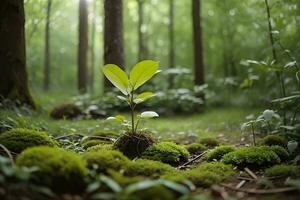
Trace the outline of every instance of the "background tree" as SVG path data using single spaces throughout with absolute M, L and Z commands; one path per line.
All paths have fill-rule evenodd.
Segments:
M 104 3 L 104 11 L 105 15 L 104 24 L 104 64 L 115 64 L 119 66 L 124 69 L 124 61 L 123 38 L 123 9 L 122 0 L 105 0 Z M 108 88 L 112 87 L 112 85 L 105 77 L 104 79 L 104 91 Z
M 202 39 L 202 35 L 200 15 L 200 0 L 192 0 L 192 10 L 193 28 L 194 48 L 194 84 L 196 85 L 200 85 L 204 84 L 204 67 L 203 58 Z
M 174 68 L 175 66 L 175 57 L 174 40 L 174 0 L 169 0 L 169 35 L 169 66 L 170 68 Z M 174 83 L 174 77 L 171 73 L 170 75 L 169 84 L 169 88 L 173 88 L 172 87 Z
M 144 21 L 144 4 L 145 0 L 137 0 L 138 8 L 138 61 L 145 59 L 149 56 L 148 55 L 145 38 Z
M 96 24 L 96 20 L 97 4 L 95 0 L 93 3 L 93 11 L 91 23 L 91 36 L 90 53 L 91 51 L 90 64 L 91 68 L 90 69 L 90 89 L 92 93 L 94 90 L 94 77 L 95 59 L 95 38 Z
M 87 4 L 86 0 L 80 0 L 79 3 L 79 36 L 78 57 L 78 88 L 80 92 L 85 93 L 87 90 L 87 59 L 88 39 L 88 28 L 87 24 L 88 24 L 87 8 Z
M 35 105 L 28 88 L 26 66 L 25 40 L 24 25 L 25 20 L 24 13 L 24 4 L 23 0 L 17 0 L 13 1 L 9 0 L 1 0 L 0 3 L 0 71 L 0 95 L 13 100 L 17 100 L 21 103 L 27 104 L 35 108 Z
M 49 45 L 50 37 L 50 18 L 51 10 L 52 0 L 48 0 L 47 2 L 46 15 L 45 34 L 45 39 L 44 56 L 44 90 L 49 90 L 50 82 L 50 43 Z

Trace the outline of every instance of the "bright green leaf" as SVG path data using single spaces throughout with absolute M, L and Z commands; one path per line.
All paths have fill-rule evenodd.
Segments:
M 152 111 L 146 111 L 142 113 L 141 113 L 140 117 L 143 118 L 150 118 L 159 117 L 159 116 L 156 112 Z
M 103 72 L 107 79 L 124 94 L 126 95 L 128 94 L 129 82 L 128 77 L 124 71 L 116 65 L 112 64 L 106 64 L 102 69 Z
M 138 95 L 138 96 L 134 98 L 133 102 L 137 104 L 141 103 L 154 96 L 155 96 L 155 94 L 151 92 L 144 92 Z
M 130 73 L 130 82 L 133 90 L 135 90 L 142 85 L 147 81 L 153 76 L 155 75 L 159 67 L 158 62 L 151 60 L 145 60 L 136 64 L 133 68 Z

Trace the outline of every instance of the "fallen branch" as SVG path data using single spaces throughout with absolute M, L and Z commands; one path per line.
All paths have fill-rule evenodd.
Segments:
M 242 187 L 246 182 L 246 180 L 242 180 L 241 182 L 240 180 L 240 183 L 236 185 L 237 190 L 238 189 Z
M 280 193 L 289 192 L 297 190 L 296 188 L 292 187 L 277 188 L 273 189 L 241 189 L 225 184 L 219 184 L 222 186 L 231 190 L 236 191 L 252 194 L 273 194 Z
M 255 179 L 241 176 L 237 177 L 237 179 L 242 180 L 251 181 L 255 181 Z
M 199 159 L 205 154 L 206 154 L 206 151 L 204 151 L 204 152 L 194 158 L 187 162 L 183 164 L 178 167 L 177 168 L 177 169 L 181 169 L 184 168 L 188 165 Z
M 246 167 L 246 168 L 243 169 L 254 179 L 257 180 L 258 178 L 250 169 Z

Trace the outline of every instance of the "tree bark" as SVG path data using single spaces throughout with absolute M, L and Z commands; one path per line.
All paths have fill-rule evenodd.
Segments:
M 204 67 L 203 58 L 202 39 L 201 21 L 200 18 L 200 0 L 192 0 L 192 8 L 193 28 L 194 48 L 194 84 L 196 85 L 200 85 L 204 84 Z
M 123 38 L 123 9 L 122 0 L 105 0 L 104 3 L 104 11 L 105 15 L 104 24 L 104 64 L 115 64 L 124 69 L 124 61 Z M 104 76 L 104 91 L 111 87 L 112 87 L 112 85 Z
M 88 21 L 87 10 L 87 4 L 86 0 L 80 0 L 79 5 L 79 36 L 78 57 L 78 88 L 80 93 L 84 93 L 87 92 L 87 56 L 88 42 L 88 38 L 87 33 L 88 35 L 88 29 L 87 25 Z
M 174 0 L 169 0 L 169 18 L 170 22 L 169 27 L 169 66 L 170 68 L 174 68 L 175 66 L 175 57 L 174 40 Z M 169 88 L 172 88 L 174 83 L 174 77 L 171 73 L 169 79 Z
M 0 95 L 5 98 L 20 102 L 22 104 L 27 104 L 34 108 L 35 108 L 35 105 L 28 88 L 28 84 L 26 68 L 25 34 L 24 27 L 25 22 L 24 9 L 24 4 L 23 0 L 1 0 L 0 3 L 0 71 Z
M 94 90 L 94 76 L 95 60 L 95 47 L 94 42 L 95 44 L 95 38 L 96 22 L 96 12 L 97 10 L 96 1 L 94 1 L 93 6 L 93 14 L 92 21 L 91 38 L 91 58 L 90 64 L 91 62 L 90 77 L 90 89 L 92 93 Z
M 146 59 L 148 55 L 147 54 L 147 50 L 145 42 L 145 34 L 143 29 L 144 21 L 144 0 L 137 0 L 138 6 L 138 61 L 140 61 Z
M 46 17 L 45 34 L 45 40 L 44 57 L 44 90 L 48 91 L 49 90 L 50 82 L 50 43 L 49 45 L 50 37 L 50 20 L 51 8 L 52 0 L 48 0 L 47 5 Z

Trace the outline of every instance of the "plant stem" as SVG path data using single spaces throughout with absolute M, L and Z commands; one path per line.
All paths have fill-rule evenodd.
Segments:
M 275 48 L 275 44 L 273 36 L 273 28 L 271 24 L 271 17 L 270 10 L 268 2 L 268 0 L 265 0 L 266 10 L 267 10 L 268 22 L 269 36 L 272 49 L 273 60 L 274 60 L 276 64 L 278 62 L 277 57 L 276 51 Z M 282 97 L 285 97 L 286 95 L 284 80 L 283 71 L 281 70 L 280 72 L 276 72 L 277 77 L 279 80 L 281 88 Z M 283 124 L 286 125 L 286 113 L 284 108 L 283 111 Z
M 135 130 L 134 125 L 134 106 L 133 97 L 133 93 L 129 94 L 132 95 L 130 97 L 130 101 L 131 115 L 132 128 L 131 131 L 133 135 Z

